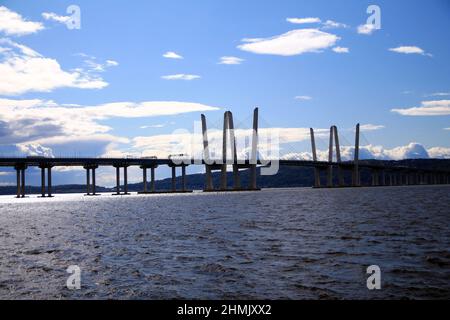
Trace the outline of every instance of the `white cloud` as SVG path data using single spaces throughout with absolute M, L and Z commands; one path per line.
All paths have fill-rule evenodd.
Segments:
M 188 81 L 197 79 L 202 78 L 198 75 L 188 74 L 175 74 L 173 75 L 166 75 L 161 77 L 162 79 L 169 80 L 184 80 Z
M 287 56 L 299 55 L 308 52 L 319 52 L 324 49 L 334 46 L 336 42 L 340 39 L 338 36 L 316 29 L 297 29 L 271 38 L 255 39 L 243 39 L 245 43 L 238 46 L 239 49 L 258 54 L 265 54 Z
M 296 96 L 295 99 L 298 100 L 312 100 L 312 97 L 310 96 L 304 95 L 300 95 L 302 96 Z
M 232 56 L 222 56 L 220 59 L 220 60 L 219 64 L 234 65 L 236 65 L 240 64 L 245 60 L 240 58 Z
M 157 124 L 153 125 L 148 125 L 140 126 L 140 129 L 157 128 L 162 128 L 166 126 L 166 124 Z
M 308 17 L 306 18 L 287 18 L 286 21 L 293 24 L 303 24 L 320 23 L 321 21 L 321 19 L 316 17 Z
M 342 28 L 348 28 L 348 26 L 346 24 L 337 22 L 332 20 L 327 20 L 327 21 L 323 23 L 323 29 L 327 29 Z
M 365 24 L 357 27 L 357 31 L 359 34 L 370 35 L 376 30 L 376 28 L 374 24 Z
M 61 67 L 57 60 L 45 57 L 28 47 L 14 42 L 8 39 L 0 39 L 0 44 L 9 49 L 0 53 L 0 95 L 17 95 L 29 92 L 49 92 L 57 88 L 68 87 L 86 89 L 100 89 L 109 85 L 102 78 L 95 74 L 86 71 L 80 68 L 69 71 L 64 71 Z
M 146 156 L 154 155 L 160 157 L 165 157 L 170 154 L 187 154 L 198 158 L 202 156 L 202 136 L 200 131 L 192 133 L 185 131 L 171 133 L 151 136 L 139 136 L 132 139 L 132 152 Z M 285 144 L 304 141 L 310 141 L 309 128 L 260 128 L 258 131 L 260 143 L 259 150 L 262 155 L 267 154 L 269 147 L 261 141 L 267 141 L 267 137 L 273 137 L 277 136 L 280 143 Z M 247 143 L 251 140 L 252 134 L 252 130 L 244 129 L 236 129 L 235 133 L 237 149 L 241 159 L 247 157 L 247 159 L 250 147 Z M 211 158 L 221 158 L 222 152 L 222 131 L 217 129 L 210 129 L 208 131 L 209 147 Z M 329 130 L 317 129 L 315 131 L 317 138 L 324 138 Z
M 169 51 L 163 54 L 164 59 L 165 58 L 172 59 L 182 59 L 184 58 L 180 55 L 172 51 Z
M 332 50 L 337 53 L 349 53 L 349 49 L 346 47 L 341 47 L 337 46 L 339 47 L 334 47 Z
M 29 156 L 39 156 L 50 157 L 54 157 L 53 153 L 51 149 L 47 147 L 45 147 L 37 143 L 29 143 L 25 144 L 17 144 L 19 151 Z
M 431 56 L 431 54 L 426 53 L 424 50 L 416 46 L 401 46 L 394 48 L 390 48 L 389 51 L 405 54 L 413 54 L 426 55 Z
M 433 93 L 425 95 L 425 97 L 435 97 L 446 96 L 450 96 L 450 92 L 437 92 Z
M 44 26 L 39 22 L 28 21 L 19 14 L 3 6 L 0 6 L 0 32 L 2 32 L 9 36 L 19 36 L 34 33 L 44 29 Z
M 450 132 L 450 127 L 446 128 L 443 129 L 445 130 L 449 130 Z
M 428 153 L 431 158 L 450 159 L 450 148 L 442 147 L 433 147 L 429 149 L 428 148 Z
M 365 124 L 361 125 L 360 126 L 360 130 L 365 131 L 372 131 L 379 130 L 385 128 L 385 126 L 383 125 L 366 124 Z
M 81 71 L 79 72 L 89 73 L 93 73 L 91 72 L 98 73 L 105 72 L 107 68 L 112 67 L 118 66 L 119 64 L 117 61 L 113 60 L 107 60 L 104 62 L 98 62 L 98 60 L 96 57 L 87 55 L 85 54 L 77 54 L 80 56 L 85 57 L 84 62 L 85 68 L 80 68 L 76 69 Z
M 422 144 L 412 142 L 407 145 L 397 147 L 390 149 L 385 148 L 379 145 L 370 145 L 360 146 L 359 155 L 362 160 L 366 159 L 387 160 L 417 159 L 440 158 L 450 158 L 450 148 L 434 147 L 427 150 Z M 296 159 L 311 160 L 312 156 L 311 152 L 307 151 L 308 152 L 292 153 L 285 154 L 282 158 L 285 159 Z M 341 157 L 343 161 L 353 160 L 354 156 L 354 146 L 341 146 Z M 317 151 L 317 156 L 320 161 L 328 161 L 328 150 L 324 149 Z
M 106 60 L 106 65 L 109 66 L 118 66 L 119 64 L 117 61 L 113 60 Z
M 130 102 L 118 102 L 91 106 L 73 107 L 67 107 L 59 105 L 52 101 L 36 100 L 20 100 L 0 99 L 0 134 L 3 144 L 39 144 L 47 147 L 51 145 L 59 145 L 73 143 L 74 145 L 95 143 L 106 144 L 113 142 L 120 143 L 127 143 L 128 139 L 107 134 L 113 129 L 100 121 L 113 118 L 142 118 L 160 116 L 168 116 L 186 113 L 218 110 L 219 108 L 198 103 L 170 101 L 146 101 L 138 103 Z
M 42 12 L 42 17 L 46 20 L 50 20 L 64 24 L 65 24 L 72 18 L 69 16 L 62 16 L 52 12 L 44 12 L 43 14 Z
M 435 100 L 433 101 L 422 101 L 421 106 L 419 107 L 406 108 L 402 109 L 403 108 L 395 108 L 390 111 L 403 115 L 408 116 L 435 116 L 450 115 L 450 100 Z

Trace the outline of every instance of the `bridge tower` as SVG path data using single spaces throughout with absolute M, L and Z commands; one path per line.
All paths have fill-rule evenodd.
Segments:
M 257 166 L 258 158 L 257 160 L 258 136 L 258 124 L 259 112 L 259 108 L 255 108 L 254 110 L 253 117 L 253 124 L 252 141 L 252 145 L 250 163 L 251 164 L 250 171 L 250 183 L 249 188 L 252 190 L 257 190 Z
M 359 163 L 359 150 L 360 130 L 360 125 L 359 123 L 356 125 L 355 138 L 354 160 L 353 172 L 352 179 L 352 186 L 355 187 L 359 187 L 360 185 Z
M 317 162 L 317 153 L 315 140 L 314 129 L 312 128 L 310 128 L 310 134 L 312 151 L 313 161 L 316 162 Z M 319 188 L 321 187 L 320 174 L 320 170 L 318 167 L 314 167 L 314 187 Z
M 209 144 L 208 140 L 206 119 L 205 115 L 201 115 L 203 141 L 203 158 L 205 165 L 206 178 L 205 191 L 213 191 L 214 187 L 212 177 L 212 170 L 220 170 L 220 191 L 228 191 L 227 174 L 227 165 L 233 165 L 233 190 L 242 190 L 239 169 L 242 168 L 248 168 L 250 176 L 248 190 L 257 190 L 257 167 L 258 161 L 257 157 L 258 135 L 258 108 L 255 108 L 253 114 L 253 121 L 252 144 L 250 156 L 248 163 L 239 163 L 237 152 L 237 148 L 233 115 L 229 110 L 224 113 L 222 148 L 222 160 L 218 163 L 210 159 Z M 231 158 L 227 158 L 228 152 L 228 139 L 230 140 Z
M 336 158 L 337 164 L 341 163 L 341 157 L 339 140 L 337 127 L 333 125 L 330 128 L 329 146 L 328 161 L 329 164 L 327 170 L 327 187 L 333 187 L 333 148 L 335 145 L 336 149 Z M 338 165 L 338 169 L 339 185 L 343 187 L 343 178 L 342 171 L 339 165 Z M 334 141 L 334 146 L 333 144 Z

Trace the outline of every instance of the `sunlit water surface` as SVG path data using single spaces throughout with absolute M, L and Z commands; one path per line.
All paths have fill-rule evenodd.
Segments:
M 350 189 L 285 189 L 256 192 L 169 195 L 85 197 L 81 195 L 58 195 L 53 199 L 0 197 L 0 298 L 7 299 L 75 298 L 162 299 L 176 298 L 229 299 L 237 298 L 282 299 L 442 298 L 450 299 L 450 187 L 426 186 L 422 187 L 390 187 Z M 366 286 L 368 265 L 378 265 L 381 269 L 382 290 L 369 291 Z M 66 289 L 68 265 L 78 265 L 81 269 L 81 290 Z

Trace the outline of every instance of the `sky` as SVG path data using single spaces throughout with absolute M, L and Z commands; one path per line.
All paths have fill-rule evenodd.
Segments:
M 421 1 L 236 1 L 134 1 L 122 2 L 100 1 L 0 1 L 0 156 L 44 155 L 49 156 L 164 156 L 181 150 L 195 140 L 194 153 L 200 151 L 201 143 L 195 134 L 201 112 L 207 116 L 209 129 L 221 129 L 224 110 L 232 110 L 238 129 L 250 129 L 252 109 L 259 106 L 261 133 L 278 132 L 281 157 L 310 158 L 309 127 L 317 129 L 319 156 L 326 158 L 328 128 L 332 125 L 339 127 L 343 156 L 351 159 L 355 123 L 362 123 L 363 157 L 381 159 L 424 158 L 450 158 L 450 44 L 448 40 L 450 25 L 450 2 L 443 0 Z M 55 183 L 83 183 L 84 170 L 60 168 L 54 177 Z M 0 185 L 13 184 L 15 177 L 10 169 L 0 169 Z M 114 171 L 105 168 L 99 176 L 99 184 L 113 185 Z M 37 170 L 28 170 L 30 184 L 39 184 Z M 139 169 L 131 171 L 131 181 L 140 179 Z M 169 170 L 158 170 L 160 178 L 167 177 Z M 210 138 L 220 140 L 220 132 L 211 132 Z M 189 173 L 202 171 L 201 167 L 191 167 Z M 368 12 L 369 5 L 377 5 L 377 10 Z

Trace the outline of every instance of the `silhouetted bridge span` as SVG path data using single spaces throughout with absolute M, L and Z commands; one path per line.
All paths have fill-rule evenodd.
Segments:
M 338 131 L 336 125 L 330 128 L 329 150 L 328 161 L 319 161 L 317 157 L 314 130 L 310 129 L 312 160 L 280 159 L 264 160 L 258 159 L 258 108 L 255 108 L 253 118 L 252 146 L 249 159 L 238 159 L 234 131 L 233 114 L 229 111 L 225 112 L 224 117 L 222 159 L 212 159 L 209 152 L 206 120 L 205 115 L 201 115 L 203 139 L 203 158 L 195 159 L 181 155 L 170 156 L 164 159 L 155 157 L 135 158 L 86 158 L 64 157 L 6 157 L 0 158 L 0 167 L 12 167 L 16 170 L 17 182 L 17 197 L 25 197 L 25 172 L 28 167 L 37 167 L 41 169 L 41 197 L 52 197 L 52 167 L 83 167 L 86 171 L 86 195 L 96 195 L 96 168 L 110 166 L 116 169 L 116 195 L 128 195 L 128 167 L 137 166 L 141 168 L 143 173 L 143 187 L 142 194 L 156 193 L 155 182 L 155 172 L 156 168 L 163 165 L 171 168 L 172 174 L 171 180 L 172 184 L 170 192 L 190 192 L 186 187 L 186 167 L 190 165 L 205 165 L 205 192 L 219 191 L 259 190 L 257 186 L 257 166 L 269 167 L 275 164 L 282 166 L 313 167 L 315 174 L 314 187 L 361 187 L 360 169 L 370 170 L 372 177 L 370 186 L 434 184 L 450 184 L 450 171 L 436 170 L 429 170 L 387 163 L 373 163 L 372 161 L 359 159 L 359 136 L 360 132 L 359 123 L 356 127 L 354 157 L 353 161 L 341 161 Z M 249 184 L 245 189 L 241 186 L 239 170 L 246 169 L 250 172 Z M 227 182 L 227 166 L 233 166 L 233 187 L 229 190 Z M 221 171 L 220 185 L 217 189 L 213 184 L 212 171 Z M 181 168 L 182 190 L 176 190 L 176 168 Z M 351 172 L 351 183 L 346 183 L 344 176 L 345 171 Z M 227 158 L 227 144 L 230 139 L 231 158 Z M 123 169 L 123 188 L 121 188 L 120 170 Z M 326 181 L 322 184 L 321 172 L 325 172 Z M 147 170 L 150 170 L 150 187 L 147 180 Z M 337 180 L 332 172 L 337 170 Z

